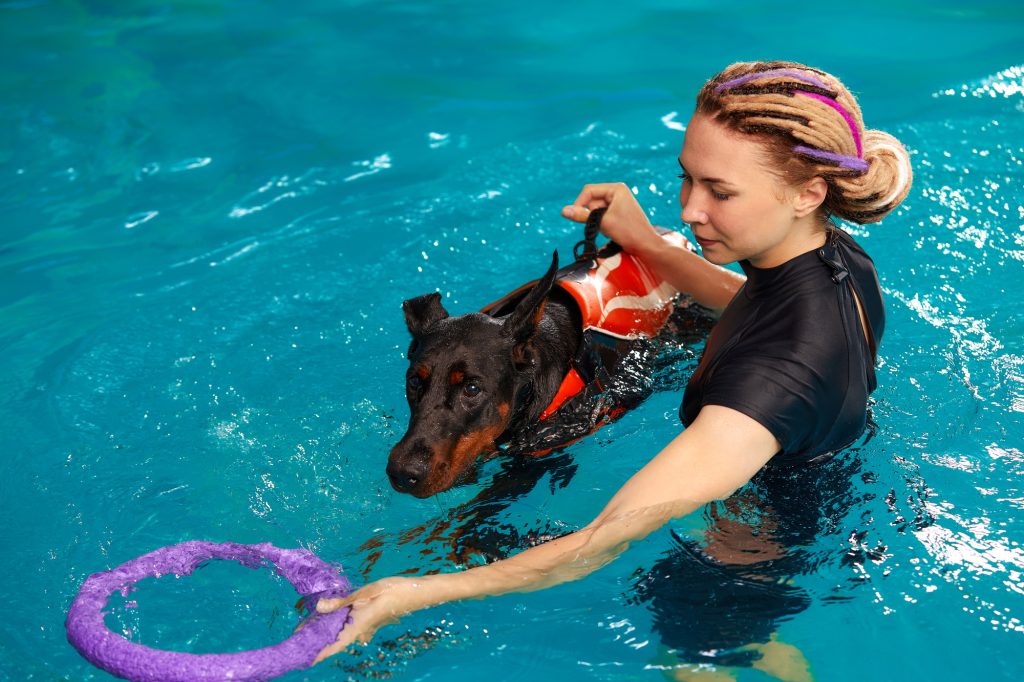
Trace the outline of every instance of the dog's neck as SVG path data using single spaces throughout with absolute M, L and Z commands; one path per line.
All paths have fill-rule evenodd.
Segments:
M 534 364 L 522 372 L 517 382 L 513 415 L 505 432 L 499 440 L 504 441 L 511 439 L 523 428 L 535 424 L 545 409 L 554 398 L 578 351 L 582 334 L 582 323 L 576 304 L 554 291 L 547 304 L 533 343 L 536 355 Z

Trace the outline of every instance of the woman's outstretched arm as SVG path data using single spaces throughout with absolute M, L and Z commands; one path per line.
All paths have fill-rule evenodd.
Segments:
M 395 622 L 406 613 L 452 601 L 541 589 L 583 577 L 610 562 L 632 542 L 643 538 L 671 519 L 686 515 L 709 501 L 724 498 L 748 481 L 779 449 L 778 442 L 762 425 L 728 407 L 706 406 L 695 421 L 639 471 L 613 497 L 598 516 L 583 529 L 529 549 L 503 560 L 461 572 L 409 578 L 388 578 L 370 584 L 344 599 L 321 599 L 316 608 L 325 613 L 351 604 L 353 622 L 346 626 L 337 642 L 322 651 L 316 662 L 339 652 L 356 640 L 367 642 L 381 626 Z

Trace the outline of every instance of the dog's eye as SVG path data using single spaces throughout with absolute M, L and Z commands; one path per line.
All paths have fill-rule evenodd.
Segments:
M 421 379 L 416 375 L 412 375 L 407 380 L 407 389 L 412 392 L 416 392 L 422 387 L 423 383 Z
M 480 386 L 474 382 L 469 382 L 464 385 L 463 390 L 464 395 L 468 397 L 474 397 L 478 395 L 482 390 Z

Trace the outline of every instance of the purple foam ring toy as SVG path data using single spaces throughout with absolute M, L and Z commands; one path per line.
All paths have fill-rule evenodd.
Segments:
M 128 640 L 110 631 L 104 623 L 104 609 L 115 590 L 124 593 L 140 579 L 168 574 L 189 575 L 200 564 L 212 559 L 229 559 L 255 569 L 269 562 L 281 576 L 289 581 L 312 610 L 318 598 L 347 596 L 352 590 L 351 583 L 334 568 L 306 549 L 280 549 L 268 543 L 252 545 L 190 541 L 176 545 L 164 547 L 129 561 L 116 568 L 89 576 L 83 584 L 69 610 L 65 625 L 69 642 L 90 662 L 116 676 L 142 682 L 187 682 L 220 680 L 247 681 L 266 680 L 294 670 L 309 667 L 322 649 L 335 641 L 349 619 L 349 607 L 328 614 L 311 616 L 300 630 L 282 642 L 262 649 L 222 654 L 195 654 L 154 649 Z

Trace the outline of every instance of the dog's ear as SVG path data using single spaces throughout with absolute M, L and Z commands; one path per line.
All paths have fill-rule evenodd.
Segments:
M 513 360 L 517 366 L 529 365 L 532 360 L 529 345 L 537 331 L 558 269 L 558 255 L 556 250 L 553 254 L 551 264 L 547 272 L 521 301 L 503 323 L 504 331 L 513 339 Z
M 441 303 L 441 295 L 435 292 L 404 301 L 402 305 L 407 326 L 413 337 L 417 338 L 428 328 L 437 322 L 450 316 Z

